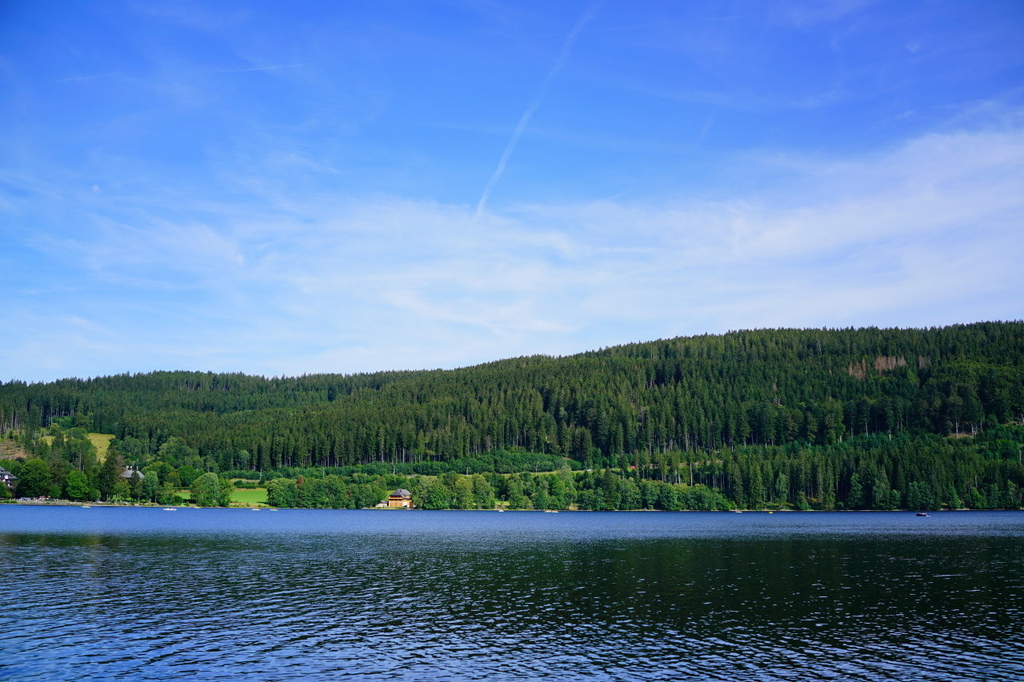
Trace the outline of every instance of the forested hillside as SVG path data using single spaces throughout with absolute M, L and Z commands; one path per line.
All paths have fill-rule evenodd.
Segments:
M 72 438 L 43 439 L 47 431 L 67 429 L 115 434 L 114 451 L 126 462 L 199 472 L 310 470 L 373 465 L 383 473 L 506 470 L 517 458 L 525 472 L 564 464 L 588 470 L 610 469 L 623 478 L 709 486 L 743 507 L 772 500 L 791 505 L 810 498 L 817 504 L 903 505 L 914 482 L 964 501 L 976 489 L 1008 501 L 1022 486 L 1019 425 L 1024 415 L 1024 322 L 970 324 L 931 329 L 759 330 L 631 344 L 562 358 L 524 357 L 456 370 L 268 378 L 231 374 L 167 372 L 32 384 L 14 381 L 0 385 L 0 431 L 32 452 L 51 457 Z M 60 456 L 82 470 L 83 458 L 73 454 Z

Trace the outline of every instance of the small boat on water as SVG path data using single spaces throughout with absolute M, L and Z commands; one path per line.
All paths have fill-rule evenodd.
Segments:
M 171 507 L 167 507 L 162 509 L 165 511 L 177 511 L 177 508 Z
M 926 512 L 919 512 L 915 514 L 917 515 L 915 516 L 922 517 L 929 517 L 930 515 Z

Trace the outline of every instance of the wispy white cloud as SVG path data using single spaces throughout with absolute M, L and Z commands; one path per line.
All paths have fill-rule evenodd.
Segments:
M 49 329 L 30 343 L 13 332 L 6 343 L 18 357 L 36 357 L 47 376 L 87 372 L 102 356 L 132 371 L 179 367 L 275 374 L 455 366 L 536 352 L 563 354 L 634 340 L 762 326 L 924 325 L 1024 316 L 1017 294 L 1024 282 L 1017 260 L 1024 245 L 1024 158 L 1024 127 L 1001 126 L 924 135 L 892 150 L 851 159 L 748 157 L 748 171 L 787 178 L 773 193 L 747 193 L 719 201 L 596 201 L 562 204 L 525 204 L 479 215 L 471 207 L 388 196 L 342 197 L 317 191 L 253 193 L 247 202 L 220 202 L 214 193 L 196 191 L 190 202 L 171 211 L 184 189 L 139 197 L 90 195 L 90 221 L 71 237 L 35 236 L 30 243 L 70 269 L 79 289 L 54 298 L 56 310 L 17 312 L 26 329 Z
M 1024 252 L 1024 112 L 1015 75 L 1022 53 L 1005 9 L 839 1 L 785 0 L 723 12 L 695 3 L 573 7 L 451 2 L 440 11 L 366 3 L 317 3 L 285 13 L 270 4 L 225 8 L 207 3 L 128 0 L 128 5 L 76 5 L 56 14 L 24 5 L 0 65 L 12 95 L 0 102 L 0 203 L 0 285 L 7 294 L 0 346 L 0 379 L 189 368 L 276 374 L 453 366 L 530 353 L 568 353 L 628 341 L 754 326 L 915 325 L 1022 316 L 1019 255 Z M 521 65 L 541 64 L 533 84 Z M 488 153 L 483 138 L 505 143 Z
M 60 83 L 71 82 L 83 83 L 96 80 L 123 76 L 123 72 L 107 72 L 102 73 L 72 76 L 59 79 L 56 82 Z
M 208 31 L 218 31 L 230 26 L 244 22 L 249 15 L 246 11 L 226 9 L 223 5 L 209 5 L 192 2 L 167 2 L 160 0 L 148 0 L 144 2 L 129 2 L 128 7 L 137 14 L 175 23 L 193 29 Z
M 768 13 L 776 22 L 801 28 L 808 28 L 823 24 L 830 24 L 857 12 L 876 4 L 877 0 L 829 0 L 825 1 L 807 0 L 791 0 L 787 2 L 781 2 L 770 8 Z
M 306 64 L 281 64 L 279 65 L 261 65 L 245 67 L 211 69 L 205 70 L 209 73 L 236 73 L 266 71 L 277 71 L 289 69 L 303 68 L 307 66 Z
M 535 97 L 521 116 L 513 133 L 506 146 L 495 170 L 483 191 L 476 208 L 477 218 L 484 213 L 488 199 L 504 173 L 508 162 L 521 136 L 525 131 L 532 117 L 539 107 L 550 84 L 565 65 L 568 60 L 571 50 L 579 34 L 594 15 L 598 7 L 598 3 L 592 3 L 574 25 L 564 41 L 556 61 L 545 77 Z

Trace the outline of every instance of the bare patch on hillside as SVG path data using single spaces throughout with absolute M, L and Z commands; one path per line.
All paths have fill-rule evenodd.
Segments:
M 902 356 L 877 356 L 871 363 L 870 367 L 880 374 L 886 371 L 891 371 L 899 367 L 903 367 L 907 366 L 906 358 Z M 851 376 L 862 380 L 866 377 L 869 367 L 868 361 L 863 358 L 860 362 L 852 363 L 848 366 L 847 371 Z M 930 364 L 930 360 L 922 356 L 918 356 L 917 360 L 918 368 L 921 368 Z
M 0 441 L 0 459 L 11 460 L 28 457 L 27 453 L 13 441 L 5 439 Z

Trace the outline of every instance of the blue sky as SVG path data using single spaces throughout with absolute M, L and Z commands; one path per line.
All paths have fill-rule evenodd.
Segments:
M 527 354 L 564 355 L 632 341 L 764 327 L 927 326 L 1024 317 L 1024 2 L 825 1 L 731 2 L 474 0 L 249 2 L 0 0 L 0 380 L 37 381 L 169 369 L 240 372 L 270 376 L 463 366 Z

